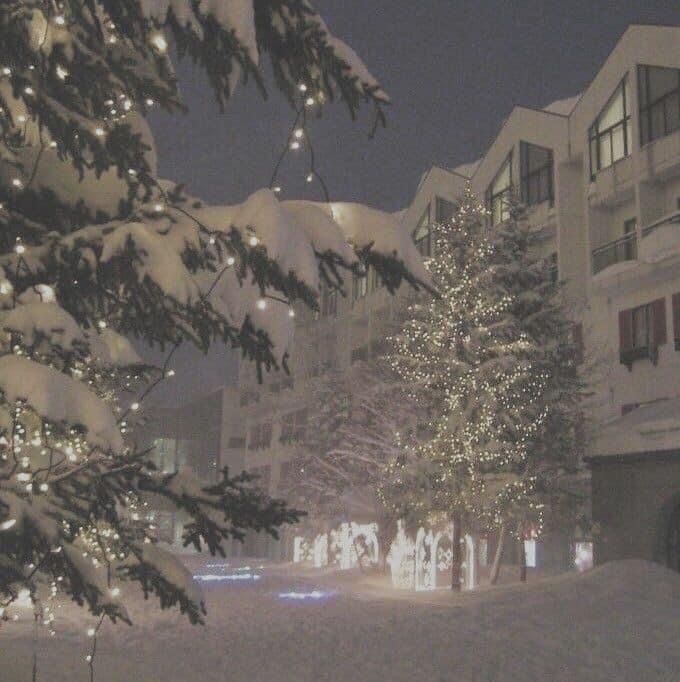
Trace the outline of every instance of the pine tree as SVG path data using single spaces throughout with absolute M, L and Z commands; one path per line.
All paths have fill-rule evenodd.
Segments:
M 410 506 L 425 512 L 445 512 L 452 516 L 457 537 L 462 526 L 496 526 L 514 521 L 519 534 L 531 520 L 540 531 L 546 504 L 556 505 L 555 475 L 572 459 L 580 388 L 574 368 L 574 347 L 568 334 L 569 326 L 558 298 L 559 286 L 553 282 L 549 264 L 536 253 L 534 236 L 516 209 L 507 223 L 491 231 L 486 228 L 486 214 L 468 187 L 450 223 L 434 226 L 436 251 L 430 266 L 440 297 L 413 307 L 413 318 L 396 340 L 392 366 L 413 386 L 413 396 L 429 405 L 434 414 L 430 424 L 431 438 L 417 448 L 396 471 L 405 488 L 413 491 Z M 456 557 L 451 585 L 456 588 L 460 560 Z
M 128 620 L 123 600 L 126 581 L 140 584 L 145 594 L 156 594 L 162 608 L 177 605 L 194 623 L 202 620 L 203 604 L 185 568 L 155 542 L 143 509 L 150 499 L 161 498 L 188 515 L 184 543 L 221 554 L 223 541 L 255 528 L 276 535 L 278 526 L 298 520 L 299 514 L 258 490 L 247 475 L 231 476 L 225 469 L 214 483 L 199 482 L 186 471 L 166 476 L 155 469 L 153 454 L 137 447 L 133 429 L 143 398 L 158 384 L 172 376 L 171 355 L 184 342 L 204 350 L 216 340 L 238 347 L 261 370 L 284 366 L 296 300 L 317 308 L 319 281 L 342 288 L 344 273 L 374 265 L 392 292 L 404 279 L 417 286 L 423 275 L 411 251 L 395 248 L 386 226 L 370 229 L 383 214 L 355 205 L 280 201 L 274 191 L 260 190 L 238 206 L 207 206 L 157 176 L 153 139 L 144 118 L 153 105 L 173 111 L 183 108 L 169 55 L 171 45 L 204 69 L 219 105 L 224 106 L 238 84 L 252 78 L 264 92 L 260 57 L 269 55 L 275 83 L 298 111 L 338 97 L 354 115 L 361 102 L 373 105 L 379 122 L 387 96 L 351 49 L 331 33 L 307 0 L 201 3 L 184 0 L 8 0 L 0 5 L 0 442 L 0 609 L 11 603 L 22 589 L 38 600 L 44 592 L 61 591 L 103 618 Z M 130 337 L 169 352 L 162 368 L 145 367 L 130 344 Z

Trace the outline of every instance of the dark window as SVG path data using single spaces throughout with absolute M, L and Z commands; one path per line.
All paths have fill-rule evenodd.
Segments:
M 305 437 L 308 417 L 306 408 L 284 415 L 281 426 L 281 431 L 280 442 L 285 444 L 302 442 Z
M 432 254 L 432 236 L 431 231 L 430 208 L 429 203 L 420 219 L 412 236 L 414 243 L 419 252 L 425 257 L 430 257 Z
M 385 285 L 382 278 L 374 267 L 369 267 L 368 272 L 369 283 L 368 281 L 369 290 L 372 291 L 376 290 Z
M 496 225 L 506 220 L 510 217 L 508 198 L 512 189 L 512 152 L 510 152 L 491 184 L 487 190 L 487 205 L 491 215 L 491 221 L 492 225 Z
M 630 235 L 630 238 L 625 242 L 624 249 L 624 260 L 633 260 L 637 258 L 637 243 L 636 239 L 637 225 L 637 218 L 634 217 L 625 221 L 624 224 L 624 236 Z
M 640 133 L 642 145 L 680 129 L 680 70 L 671 68 L 648 66 L 638 66 L 639 105 L 640 111 Z
M 559 278 L 558 257 L 558 253 L 554 251 L 548 258 L 549 268 L 551 281 L 554 283 L 557 283 Z
M 368 361 L 368 346 L 363 346 L 353 349 L 351 352 L 351 359 L 350 357 L 351 363 L 359 361 Z
M 593 179 L 598 171 L 608 167 L 617 161 L 629 155 L 632 147 L 629 98 L 627 78 L 624 78 L 589 130 L 589 143 L 591 178 Z
M 445 199 L 436 196 L 435 203 L 435 221 L 438 223 L 447 223 L 452 217 L 456 208 L 455 204 Z
M 582 364 L 584 359 L 585 349 L 584 345 L 583 328 L 582 323 L 575 323 L 572 328 L 572 341 L 574 345 L 574 361 L 578 364 Z
M 246 444 L 246 437 L 232 437 L 229 438 L 227 447 L 230 449 L 241 449 L 245 448 Z
M 338 293 L 336 289 L 331 289 L 327 286 L 323 285 L 321 293 L 321 317 L 335 317 L 337 314 L 337 305 Z
M 263 423 L 251 427 L 248 445 L 248 449 L 253 450 L 268 448 L 271 444 L 272 430 L 272 423 Z
M 620 362 L 631 368 L 634 361 L 641 358 L 649 358 L 656 364 L 658 348 L 666 343 L 666 324 L 665 299 L 661 298 L 647 304 L 619 312 Z
M 554 200 L 553 187 L 553 154 L 552 150 L 521 141 L 520 148 L 521 182 L 521 190 L 522 202 L 528 206 L 535 205 L 547 201 L 552 205 Z
M 675 351 L 680 350 L 680 292 L 672 295 L 672 309 L 673 323 L 674 343 Z

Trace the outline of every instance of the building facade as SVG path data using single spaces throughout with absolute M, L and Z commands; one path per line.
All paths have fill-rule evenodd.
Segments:
M 460 190 L 463 175 L 490 211 L 490 222 L 495 225 L 507 217 L 505 198 L 512 191 L 528 208 L 528 220 L 541 236 L 543 255 L 554 262 L 557 277 L 565 282 L 565 297 L 574 325 L 574 340 L 584 344 L 585 362 L 594 395 L 587 408 L 593 435 L 587 457 L 592 473 L 592 505 L 596 562 L 633 557 L 656 560 L 680 569 L 680 27 L 635 25 L 628 28 L 584 93 L 539 110 L 516 106 L 481 160 L 453 170 L 431 169 L 404 217 L 425 245 L 424 218 L 442 197 L 451 200 Z

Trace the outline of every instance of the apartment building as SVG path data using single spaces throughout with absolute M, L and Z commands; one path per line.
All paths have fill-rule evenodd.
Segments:
M 507 218 L 506 196 L 512 191 L 527 205 L 530 224 L 540 235 L 543 254 L 554 262 L 557 276 L 565 282 L 565 295 L 574 323 L 575 340 L 583 343 L 596 398 L 590 410 L 594 433 L 587 459 L 592 472 L 592 503 L 596 562 L 631 557 L 654 559 L 680 569 L 680 27 L 633 25 L 626 31 L 588 87 L 581 94 L 540 109 L 518 106 L 512 111 L 484 156 L 477 162 L 451 170 L 434 168 L 426 175 L 404 218 L 426 253 L 430 246 L 427 227 L 440 202 L 455 200 L 466 180 L 488 206 L 492 226 Z

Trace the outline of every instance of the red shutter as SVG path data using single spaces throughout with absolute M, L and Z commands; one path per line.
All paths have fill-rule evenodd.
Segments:
M 673 330 L 674 338 L 676 341 L 676 346 L 680 345 L 677 341 L 680 341 L 680 293 L 675 293 L 672 297 Z
M 633 337 L 632 314 L 632 309 L 627 309 L 619 312 L 619 326 L 620 348 L 621 353 L 628 351 L 632 348 Z
M 665 344 L 667 340 L 666 323 L 666 319 L 665 298 L 661 298 L 654 301 L 650 304 L 652 308 L 652 340 L 654 348 Z
M 584 359 L 584 350 L 583 327 L 582 323 L 577 323 L 573 325 L 572 331 L 573 341 L 575 348 L 575 360 L 577 364 L 581 364 Z

